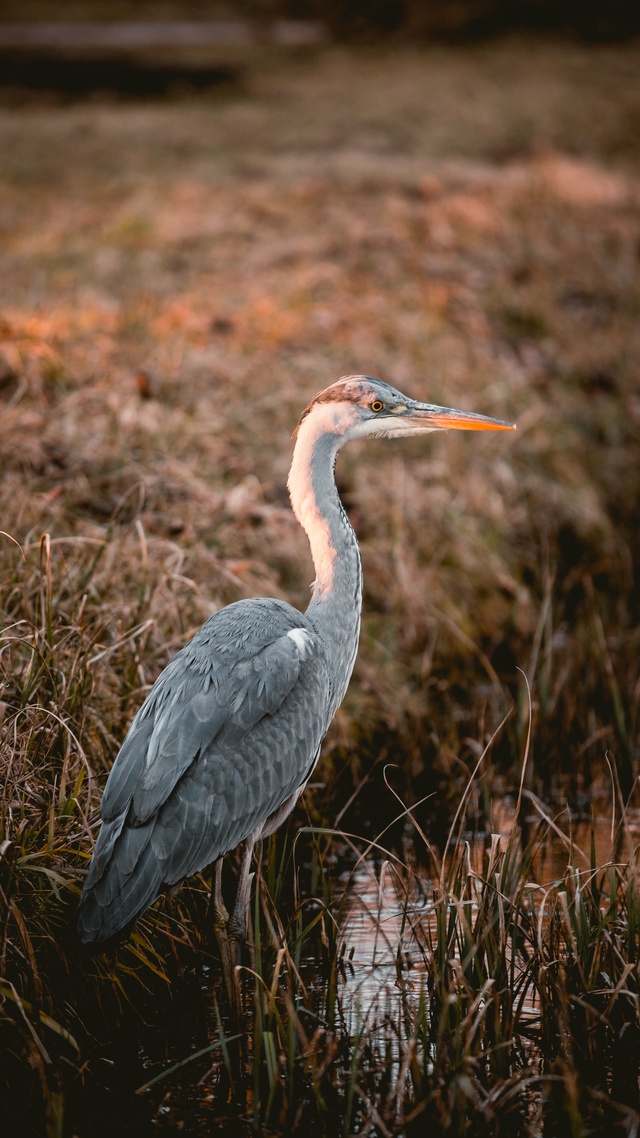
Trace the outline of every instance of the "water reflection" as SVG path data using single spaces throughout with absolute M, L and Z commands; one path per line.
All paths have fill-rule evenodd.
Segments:
M 412 921 L 428 918 L 429 902 L 424 901 L 417 907 L 413 904 L 412 920 L 408 920 L 406 891 L 401 880 L 389 863 L 384 863 L 378 871 L 372 863 L 363 860 L 349 878 L 349 896 L 342 932 L 345 959 L 348 963 L 344 975 L 344 999 L 353 1014 L 379 1022 L 390 1010 L 389 994 L 396 988 L 399 970 L 405 975 L 409 971 L 424 972 L 424 961 L 412 934 Z
M 386 1020 L 397 1004 L 399 980 L 408 997 L 421 991 L 425 970 L 425 934 L 435 919 L 434 891 L 440 886 L 437 873 L 422 868 L 411 872 L 414 884 L 408 897 L 406 875 L 392 862 L 369 858 L 363 858 L 351 872 L 343 874 L 341 882 L 347 893 L 341 930 L 342 954 L 346 964 L 342 984 L 343 1014 L 358 1023 L 378 1024 Z M 628 809 L 624 817 L 612 810 L 611 800 L 595 799 L 589 813 L 573 814 L 566 803 L 550 809 L 530 794 L 529 808 L 522 819 L 523 847 L 531 842 L 534 851 L 528 876 L 531 886 L 545 891 L 561 880 L 570 865 L 581 870 L 629 861 L 640 841 L 640 809 Z M 470 871 L 481 876 L 492 841 L 504 850 L 515 824 L 516 799 L 508 795 L 492 801 L 492 832 L 466 831 L 461 834 Z

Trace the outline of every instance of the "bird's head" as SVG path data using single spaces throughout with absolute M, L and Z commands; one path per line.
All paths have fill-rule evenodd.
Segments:
M 346 376 L 319 393 L 304 410 L 293 435 L 297 435 L 304 423 L 317 423 L 318 428 L 335 435 L 343 441 L 354 438 L 377 437 L 397 437 L 420 434 L 434 430 L 512 430 L 516 427 L 508 422 L 473 413 L 417 402 L 381 380 L 366 376 Z

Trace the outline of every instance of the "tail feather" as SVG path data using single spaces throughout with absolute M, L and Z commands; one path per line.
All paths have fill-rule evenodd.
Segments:
M 120 826 L 119 833 L 114 838 L 111 828 L 116 822 L 103 826 L 96 848 L 93 861 L 82 894 L 77 915 L 77 930 L 81 941 L 89 946 L 103 944 L 125 934 L 156 898 L 163 884 L 161 870 L 150 841 L 154 820 L 142 827 Z M 107 829 L 104 840 L 102 836 Z

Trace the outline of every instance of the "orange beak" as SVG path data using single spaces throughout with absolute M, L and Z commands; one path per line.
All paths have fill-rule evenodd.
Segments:
M 413 427 L 429 429 L 458 430 L 516 430 L 515 424 L 474 413 L 420 403 L 413 401 L 407 404 L 406 409 L 399 413 L 399 417 L 410 423 Z

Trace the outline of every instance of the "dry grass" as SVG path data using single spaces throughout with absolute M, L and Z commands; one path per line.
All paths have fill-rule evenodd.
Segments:
M 4 815 L 2 963 L 8 1047 L 30 1055 L 50 1106 L 49 1132 L 54 1134 L 65 1066 L 82 1072 L 115 1004 L 121 1016 L 162 949 L 160 971 L 183 977 L 201 952 L 196 933 L 206 903 L 203 883 L 165 903 L 115 965 L 81 969 L 65 936 L 66 908 L 55 899 L 75 893 L 103 778 L 134 709 L 171 653 L 212 610 L 239 597 L 265 592 L 305 606 L 311 570 L 303 536 L 290 515 L 284 489 L 295 417 L 312 393 L 341 374 L 360 370 L 391 379 L 417 397 L 514 419 L 520 428 L 512 439 L 457 437 L 353 448 L 340 459 L 339 482 L 362 543 L 366 593 L 362 646 L 354 683 L 329 737 L 321 781 L 309 803 L 314 823 L 332 823 L 365 774 L 369 778 L 344 821 L 374 833 L 396 810 L 381 794 L 380 759 L 396 763 L 395 784 L 407 800 L 438 792 L 415 816 L 437 840 L 456 807 L 468 768 L 519 691 L 516 667 L 525 669 L 533 689 L 532 789 L 586 795 L 609 748 L 629 790 L 638 764 L 639 612 L 637 565 L 640 303 L 639 50 L 507 41 L 479 48 L 351 55 L 336 50 L 294 61 L 261 58 L 238 87 L 210 97 L 157 104 L 40 106 L 0 109 L 2 272 L 0 287 L 1 530 L 2 608 Z M 512 783 L 528 720 L 519 705 L 494 749 L 493 785 Z M 62 1031 L 71 1032 L 81 1054 L 54 1059 L 48 1033 L 72 1048 Z M 68 988 L 84 974 L 76 1004 Z

